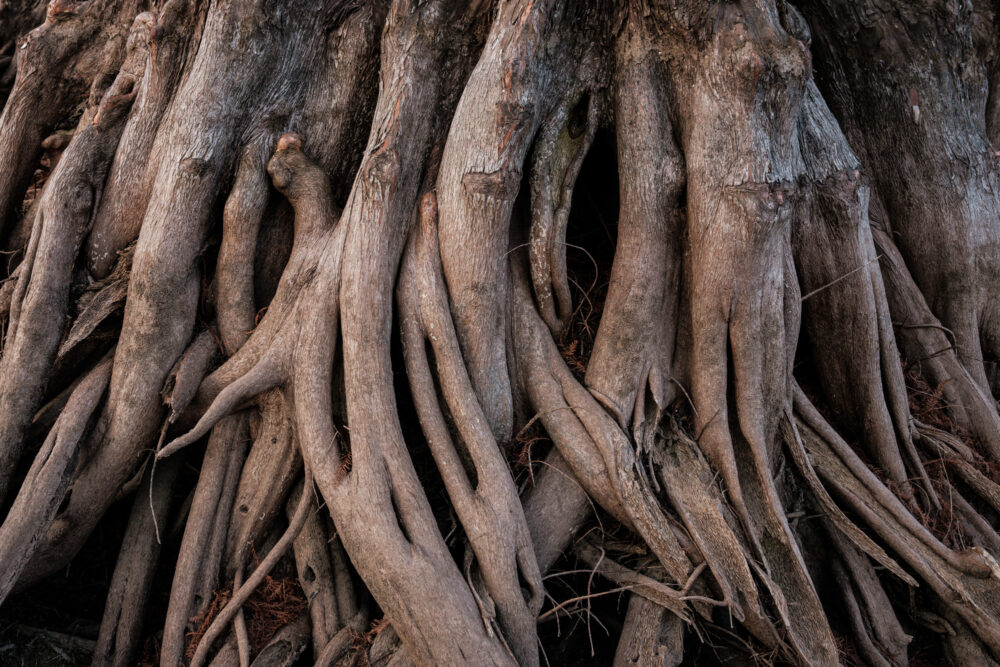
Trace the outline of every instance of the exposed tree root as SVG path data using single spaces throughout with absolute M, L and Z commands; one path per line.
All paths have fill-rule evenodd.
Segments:
M 465 528 L 487 590 L 497 608 L 498 618 L 521 661 L 534 662 L 528 657 L 536 654 L 535 619 L 543 601 L 543 588 L 528 529 L 515 486 L 483 412 L 474 398 L 474 391 L 461 360 L 457 336 L 450 317 L 437 244 L 437 205 L 433 194 L 426 195 L 422 203 L 420 227 L 414 231 L 400 277 L 400 314 L 411 386 L 423 429 L 458 515 Z M 456 449 L 441 410 L 425 347 L 428 342 L 435 361 L 440 392 L 454 421 L 465 450 Z M 527 587 L 528 599 L 523 598 L 522 585 Z M 467 471 L 462 457 L 469 460 Z
M 305 523 L 312 505 L 311 493 L 313 480 L 312 475 L 307 467 L 303 489 L 299 496 L 299 500 L 294 514 L 286 531 L 264 559 L 254 570 L 245 583 L 234 588 L 233 595 L 209 626 L 200 640 L 191 662 L 192 667 L 201 667 L 206 661 L 214 641 L 219 638 L 227 626 L 256 588 L 290 547 Z
M 209 440 L 185 529 L 177 564 L 177 575 L 173 580 L 162 641 L 161 658 L 162 664 L 177 664 L 185 650 L 185 637 L 189 620 L 203 611 L 212 600 L 212 593 L 216 590 L 225 546 L 226 528 L 229 524 L 240 471 L 248 442 L 247 415 L 239 414 L 227 418 L 214 429 Z
M 166 519 L 170 514 L 173 486 L 177 480 L 181 461 L 167 461 L 157 467 L 155 479 L 151 478 L 148 471 L 134 502 L 128 526 L 105 606 L 98 639 L 92 662 L 93 666 L 104 665 L 125 666 L 135 664 L 142 635 L 144 612 L 161 550 L 156 521 Z M 151 483 L 149 494 L 144 493 Z
M 153 16 L 145 13 L 137 17 L 128 40 L 128 53 L 114 82 L 104 91 L 104 80 L 97 80 L 92 91 L 94 102 L 82 118 L 73 139 L 48 182 L 36 212 L 27 254 L 18 275 L 0 369 L 0 397 L 6 407 L 0 423 L 0 500 L 5 496 L 10 476 L 19 458 L 27 425 L 38 406 L 59 344 L 66 311 L 74 259 L 100 202 L 104 177 L 116 148 L 138 81 L 143 77 L 146 44 Z
M 818 0 L 788 1 L 647 3 L 643 0 L 332 0 L 328 2 L 52 0 L 41 24 L 16 44 L 41 4 L 21 0 L 0 7 L 0 95 L 17 71 L 0 122 L 0 245 L 11 252 L 0 304 L 0 600 L 63 571 L 116 501 L 135 493 L 104 609 L 93 664 L 132 664 L 152 634 L 161 665 L 291 664 L 306 652 L 317 664 L 541 665 L 549 624 L 628 591 L 628 611 L 603 656 L 617 664 L 680 664 L 695 635 L 716 627 L 778 660 L 807 665 L 837 665 L 839 648 L 872 665 L 906 665 L 916 643 L 972 665 L 1000 659 L 1000 416 L 995 399 L 1000 333 L 996 158 L 998 47 L 995 11 L 937 0 Z M 582 318 L 573 298 L 592 299 L 567 261 L 568 233 L 600 215 L 578 191 L 595 177 L 617 185 L 617 239 L 595 263 L 594 318 Z M 576 558 L 587 589 L 547 603 L 545 575 L 565 553 Z M 176 555 L 165 618 L 144 629 L 161 552 Z M 291 582 L 296 605 L 275 611 L 262 632 L 252 592 L 277 581 Z M 594 332 L 584 351 L 560 345 L 584 325 Z M 25 194 L 43 150 L 52 172 Z M 614 547 L 595 530 L 577 534 L 592 516 L 616 538 Z M 941 637 L 911 642 L 917 625 L 936 628 Z
M 634 593 L 630 598 L 621 638 L 614 659 L 614 666 L 658 664 L 667 667 L 674 667 L 680 664 L 683 657 L 683 628 L 679 619 L 663 608 Z
M 61 498 L 69 483 L 72 470 L 79 455 L 79 446 L 92 422 L 92 416 L 104 396 L 110 376 L 111 360 L 107 358 L 94 368 L 74 390 L 48 435 L 28 474 L 27 481 L 20 489 L 7 518 L 0 527 L 0 553 L 3 565 L 0 580 L 0 601 L 6 598 L 17 581 L 24 567 L 41 545 L 44 529 L 55 515 Z
M 311 620 L 311 636 L 317 656 L 344 624 L 344 620 L 340 619 L 337 594 L 325 532 L 322 527 L 318 507 L 314 507 L 307 516 L 304 526 L 294 542 L 294 554 L 299 580 L 303 585 L 303 592 L 309 602 L 309 616 Z M 289 503 L 289 520 L 294 518 L 292 506 L 297 504 L 294 497 Z

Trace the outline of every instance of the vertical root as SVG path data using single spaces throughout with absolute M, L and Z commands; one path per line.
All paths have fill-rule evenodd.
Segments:
M 226 202 L 223 217 L 223 231 L 217 266 L 217 301 L 219 333 L 228 354 L 233 354 L 245 342 L 256 325 L 253 272 L 258 233 L 268 199 L 268 184 L 264 158 L 260 145 L 251 145 L 246 147 L 238 165 L 232 190 Z
M 614 667 L 625 667 L 631 665 L 661 665 L 665 667 L 677 667 L 683 659 L 683 648 L 684 626 L 679 618 L 665 609 L 641 596 L 634 593 L 630 597 L 623 627 L 614 658 Z
M 582 80 L 603 70 L 590 54 L 576 52 L 587 40 L 566 39 L 570 49 L 548 49 L 547 36 L 573 33 L 601 16 L 586 5 L 563 5 L 547 0 L 540 2 L 514 2 L 503 5 L 492 26 L 483 53 L 464 90 L 454 114 L 442 159 L 437 188 L 440 210 L 441 257 L 457 331 L 473 386 L 497 440 L 504 443 L 513 433 L 513 407 L 506 341 L 506 296 L 510 288 L 505 257 L 509 244 L 510 221 L 522 177 L 522 167 L 542 118 L 549 114 L 544 102 L 552 93 L 557 100 L 571 83 L 561 75 L 550 83 L 546 73 L 563 69 Z M 557 263 L 547 274 L 563 274 Z M 553 228 L 552 244 L 559 238 Z
M 519 365 L 525 375 L 522 381 L 525 390 L 560 452 L 574 470 L 576 477 L 606 509 L 636 529 L 676 582 L 686 581 L 691 565 L 668 524 L 643 472 L 632 445 L 627 437 L 587 390 L 572 376 L 532 303 L 526 268 L 520 262 L 512 262 L 515 339 L 519 341 Z M 577 433 L 576 440 L 563 439 Z
M 42 149 L 41 142 L 67 112 L 86 97 L 86 87 L 106 70 L 114 72 L 122 62 L 128 25 L 138 14 L 138 3 L 127 0 L 99 0 L 61 12 L 57 16 L 49 11 L 44 23 L 26 35 L 17 51 L 17 79 L 0 117 L 0 216 L 0 232 L 6 232 Z
M 740 537 L 741 533 L 735 518 L 727 515 L 722 494 L 715 484 L 714 473 L 698 452 L 697 445 L 677 428 L 672 428 L 667 439 L 656 443 L 652 452 L 666 493 L 712 573 L 725 599 L 730 606 L 732 615 L 766 646 L 781 647 L 783 643 L 767 615 L 747 560 L 748 546 Z
M 294 514 L 287 529 L 275 545 L 247 579 L 234 593 L 232 597 L 212 622 L 202 637 L 191 661 L 192 667 L 200 667 L 205 664 L 213 644 L 222 634 L 250 596 L 291 546 L 307 520 L 313 499 L 313 476 L 307 466 L 302 491 Z
M 291 422 L 291 406 L 286 403 L 279 390 L 270 390 L 259 397 L 260 421 L 255 438 L 243 467 L 235 498 L 232 516 L 227 532 L 227 541 L 224 560 L 230 577 L 237 562 L 246 562 L 246 553 L 254 544 L 260 544 L 280 513 L 295 480 L 301 471 L 302 464 Z
M 906 664 L 907 646 L 913 638 L 905 633 L 871 563 L 854 547 L 846 542 L 841 534 L 829 524 L 825 524 L 826 532 L 839 558 L 834 559 L 835 576 L 849 613 L 849 619 L 856 636 L 862 645 L 866 658 L 878 664 L 880 658 L 894 665 Z
M 12 303 L 10 326 L 0 362 L 0 403 L 4 408 L 0 423 L 0 500 L 4 497 L 10 476 L 22 450 L 25 430 L 42 397 L 63 331 L 75 258 L 100 200 L 104 177 L 117 145 L 131 99 L 130 92 L 143 73 L 146 37 L 150 28 L 151 16 L 144 14 L 137 17 L 129 39 L 126 59 L 112 84 L 99 100 L 94 101 L 81 120 L 73 139 L 48 182 L 35 218 L 27 260 L 19 276 Z
M 529 246 L 531 273 L 540 314 L 555 335 L 559 335 L 573 310 L 566 267 L 566 251 L 565 236 L 572 200 L 573 188 L 586 154 L 592 144 L 597 127 L 599 103 L 587 91 L 582 93 L 579 99 L 571 99 L 559 107 L 552 116 L 542 124 L 532 157 L 531 180 L 531 196 L 532 218 Z
M 339 618 L 338 601 L 325 531 L 323 530 L 318 507 L 314 505 L 308 515 L 301 531 L 293 543 L 295 562 L 299 580 L 308 603 L 308 614 L 311 620 L 311 636 L 316 656 L 321 651 L 343 625 L 346 619 Z M 288 507 L 289 520 L 294 521 L 294 508 L 298 507 L 299 493 L 289 498 Z M 311 489 L 306 489 L 302 492 L 308 493 Z
M 421 226 L 413 233 L 400 278 L 399 296 L 401 316 L 410 326 L 404 326 L 408 372 L 413 382 L 413 395 L 430 446 L 477 559 L 488 593 L 497 604 L 500 622 L 521 663 L 537 663 L 536 617 L 543 601 L 544 590 L 521 503 L 508 468 L 478 402 L 461 357 L 458 341 L 450 315 L 437 246 L 437 208 L 433 193 L 426 194 L 421 205 Z M 455 421 L 459 437 L 473 469 L 473 479 L 469 479 L 443 417 L 425 351 L 425 339 L 433 349 L 443 399 Z M 528 600 L 523 599 L 522 585 L 527 586 Z M 423 330 L 413 330 L 418 321 Z
M 143 478 L 143 483 L 135 499 L 106 600 L 98 638 L 91 664 L 95 667 L 106 665 L 125 667 L 136 663 L 141 644 L 144 618 L 154 575 L 158 564 L 161 546 L 156 537 L 154 518 L 160 522 L 170 515 L 174 492 L 174 486 L 181 468 L 180 458 L 157 465 L 155 480 L 151 480 L 148 471 Z M 154 487 L 148 496 L 147 490 L 151 481 Z
M 803 157 L 811 183 L 806 195 L 801 223 L 794 228 L 793 239 L 798 273 L 804 294 L 803 316 L 826 399 L 848 427 L 861 436 L 876 464 L 909 495 L 910 477 L 919 479 L 932 505 L 939 504 L 915 451 L 904 383 L 894 339 L 882 322 L 888 313 L 868 223 L 868 189 L 860 177 L 859 164 L 814 84 L 808 85 L 798 126 Z
M 873 226 L 872 232 L 875 245 L 883 259 L 880 263 L 889 303 L 897 333 L 905 358 L 918 365 L 931 383 L 942 388 L 949 415 L 959 425 L 969 430 L 991 460 L 1000 460 L 1000 420 L 993 399 L 968 371 L 954 350 L 954 341 L 934 315 L 907 269 L 902 257 L 889 235 L 883 230 Z
M 122 133 L 119 148 L 110 167 L 102 204 L 95 214 L 92 227 L 86 239 L 84 253 L 88 270 L 98 279 L 106 278 L 114 267 L 118 254 L 138 237 L 144 214 L 149 202 L 160 157 L 152 154 L 153 145 L 168 104 L 173 98 L 183 71 L 198 43 L 202 17 L 196 15 L 193 0 L 168 0 L 156 16 L 148 36 L 147 74 L 137 86 L 134 107 Z
M 539 570 L 544 573 L 548 571 L 569 546 L 576 533 L 593 510 L 592 502 L 583 487 L 574 477 L 572 471 L 557 449 L 553 449 L 543 462 L 542 468 L 535 476 L 534 484 L 525 493 L 523 501 L 524 512 Z
M 185 652 L 185 635 L 189 620 L 210 603 L 217 584 L 226 537 L 225 533 L 247 445 L 247 415 L 236 415 L 227 418 L 214 429 L 209 440 L 185 529 L 171 590 L 164 629 L 160 658 L 162 664 L 176 665 Z
M 626 429 L 631 419 L 631 429 L 638 443 L 644 444 L 644 421 L 657 422 L 659 414 L 671 400 L 671 377 L 678 312 L 682 233 L 679 200 L 685 184 L 683 158 L 672 136 L 674 132 L 662 84 L 662 64 L 656 60 L 634 12 L 630 13 L 626 27 L 618 40 L 614 111 L 617 136 L 620 203 L 618 237 L 605 306 L 586 373 L 586 384 Z

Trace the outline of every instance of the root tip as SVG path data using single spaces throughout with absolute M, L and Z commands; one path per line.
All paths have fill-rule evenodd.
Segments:
M 292 149 L 301 151 L 303 144 L 303 139 L 301 135 L 293 132 L 283 134 L 279 139 L 277 146 L 277 151 Z

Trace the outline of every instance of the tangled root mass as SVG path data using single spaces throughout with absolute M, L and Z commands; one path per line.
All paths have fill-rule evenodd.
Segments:
M 0 291 L 0 600 L 9 611 L 87 557 L 110 571 L 92 664 L 354 664 L 552 664 L 575 656 L 565 637 L 588 637 L 589 657 L 626 664 L 747 655 L 801 665 L 905 665 L 922 657 L 968 665 L 1000 661 L 1000 379 L 999 18 L 986 0 L 669 0 L 366 0 L 205 2 L 197 0 L 15 0 L 0 9 L 0 243 L 6 261 Z M 594 647 L 594 626 L 607 621 L 605 648 Z M 114 547 L 92 538 L 118 526 Z

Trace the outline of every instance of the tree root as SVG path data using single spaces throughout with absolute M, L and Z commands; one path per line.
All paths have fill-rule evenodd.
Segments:
M 0 527 L 0 596 L 0 601 L 4 600 L 17 582 L 23 569 L 41 546 L 44 532 L 56 514 L 60 502 L 69 484 L 71 475 L 79 456 L 78 449 L 92 421 L 92 417 L 105 394 L 111 371 L 111 359 L 107 358 L 93 368 L 74 390 L 49 434 L 28 473 L 27 482 L 21 487 L 6 519 Z
M 146 38 L 148 54 L 147 75 L 136 85 L 134 108 L 122 132 L 118 150 L 109 170 L 102 203 L 95 213 L 84 250 L 88 270 L 97 279 L 105 278 L 113 269 L 119 253 L 137 239 L 145 210 L 150 201 L 156 169 L 162 154 L 152 153 L 162 119 L 177 90 L 180 77 L 198 44 L 204 17 L 196 15 L 194 2 L 190 0 L 168 0 L 153 20 Z
M 157 467 L 154 480 L 147 471 L 143 478 L 143 484 L 135 499 L 105 605 L 98 638 L 91 664 L 95 667 L 106 664 L 121 667 L 135 664 L 142 637 L 144 614 L 161 548 L 157 538 L 156 521 L 163 521 L 170 516 L 173 488 L 181 468 L 181 461 L 178 457 Z M 148 495 L 142 491 L 153 483 Z
M 214 429 L 209 440 L 185 529 L 177 564 L 177 574 L 173 579 L 164 630 L 160 658 L 162 664 L 178 664 L 185 652 L 187 627 L 191 618 L 196 616 L 208 606 L 217 587 L 233 501 L 248 442 L 247 415 L 239 414 L 227 418 Z
M 283 627 L 274 637 L 259 653 L 250 667 L 291 667 L 308 646 L 309 642 L 309 623 L 307 614 L 302 614 L 299 618 Z
M 825 531 L 839 556 L 833 560 L 834 578 L 843 597 L 852 631 L 864 657 L 873 664 L 907 665 L 906 648 L 912 638 L 903 632 L 896 615 L 871 563 L 861 555 L 855 547 L 845 541 L 839 528 L 834 528 L 827 524 Z
M 308 602 L 312 642 L 317 656 L 345 622 L 339 618 L 338 598 L 327 543 L 327 539 L 321 523 L 318 507 L 314 507 L 309 513 L 301 531 L 294 541 L 294 556 L 299 579 Z M 291 497 L 288 504 L 289 521 L 294 518 L 293 508 L 298 506 L 297 497 Z
M 116 72 L 123 59 L 130 25 L 139 13 L 135 0 L 100 0 L 76 6 L 50 1 L 44 22 L 25 36 L 16 51 L 17 77 L 0 118 L 0 199 L 0 230 L 7 230 L 42 150 L 42 141 L 69 110 L 85 98 L 88 85 L 95 81 L 99 90 L 109 83 L 102 75 Z M 45 99 L 46 103 L 39 106 L 38 99 Z
M 103 180 L 115 151 L 133 95 L 133 88 L 142 77 L 146 42 L 152 16 L 143 14 L 137 17 L 128 40 L 128 52 L 119 72 L 106 92 L 95 83 L 93 95 L 96 99 L 81 120 L 73 139 L 46 185 L 32 228 L 31 243 L 13 295 L 8 329 L 0 369 L 0 399 L 6 407 L 0 422 L 0 500 L 5 496 L 10 476 L 20 456 L 28 423 L 39 406 L 59 343 L 67 308 L 74 259 L 100 200 Z
M 631 13 L 616 49 L 615 113 L 618 150 L 620 205 L 617 245 L 604 310 L 586 372 L 586 386 L 615 415 L 623 429 L 630 424 L 637 443 L 646 446 L 646 420 L 655 426 L 661 413 L 673 399 L 676 387 L 671 381 L 679 301 L 681 221 L 679 199 L 685 184 L 683 159 L 675 143 L 666 101 L 661 86 L 654 84 L 662 73 L 654 56 L 639 47 L 648 38 L 636 13 Z
M 826 397 L 839 418 L 862 437 L 875 463 L 909 495 L 910 478 L 920 480 L 929 505 L 941 507 L 913 445 L 914 434 L 907 403 L 906 389 L 888 316 L 889 308 L 878 272 L 877 259 L 867 217 L 868 206 L 867 189 L 860 179 L 859 165 L 814 84 L 806 90 L 799 126 L 799 137 L 811 184 L 804 203 L 803 224 L 795 227 L 796 264 L 804 296 L 803 316 Z
M 995 561 L 978 548 L 962 553 L 952 552 L 934 538 L 872 474 L 828 426 L 824 427 L 819 416 L 804 397 L 796 396 L 796 409 L 809 424 L 800 421 L 798 426 L 808 453 L 820 477 L 832 487 L 837 496 L 892 548 L 944 602 L 968 623 L 994 653 L 998 650 L 999 629 L 995 608 L 998 598 L 994 578 L 997 568 Z M 808 435 L 814 428 L 817 436 Z
M 515 304 L 513 310 L 515 338 L 520 342 L 518 364 L 525 374 L 521 384 L 559 451 L 588 493 L 613 515 L 637 530 L 676 582 L 686 580 L 691 566 L 655 498 L 630 442 L 617 425 L 571 374 L 531 302 L 527 272 L 523 264 L 513 261 L 511 270 Z
M 543 588 L 520 501 L 508 469 L 474 393 L 462 361 L 456 334 L 450 317 L 437 246 L 437 206 L 433 194 L 427 194 L 421 205 L 421 227 L 413 233 L 400 275 L 399 300 L 408 373 L 424 432 L 456 511 L 473 548 L 488 593 L 497 606 L 500 622 L 520 661 L 532 665 L 536 654 L 535 619 L 543 601 Z M 430 342 L 442 397 L 455 421 L 462 449 L 453 442 L 440 407 L 436 403 L 437 394 L 424 345 Z M 528 600 L 523 599 L 522 586 L 527 587 Z M 469 459 L 468 472 L 461 458 Z
M 585 598 L 577 592 L 545 609 L 543 575 L 566 551 L 631 597 L 615 661 L 681 661 L 687 632 L 729 617 L 747 641 L 788 663 L 830 665 L 839 660 L 831 623 L 870 664 L 906 664 L 909 639 L 897 614 L 910 592 L 909 618 L 939 630 L 942 650 L 956 660 L 991 662 L 1000 656 L 1000 540 L 993 525 L 1000 510 L 1000 421 L 988 371 L 1000 351 L 993 294 L 996 172 L 974 115 L 988 109 L 979 78 L 997 64 L 971 49 L 970 18 L 937 0 L 920 1 L 955 23 L 942 61 L 912 46 L 923 77 L 898 89 L 911 66 L 892 39 L 872 38 L 893 66 L 875 72 L 873 48 L 841 25 L 908 35 L 910 8 L 891 0 L 859 19 L 842 0 L 808 2 L 832 111 L 814 81 L 809 27 L 789 3 L 394 0 L 213 3 L 167 0 L 147 13 L 131 0 L 54 1 L 23 49 L 3 42 L 7 7 L 0 7 L 0 96 L 9 72 L 19 72 L 0 122 L 0 223 L 12 254 L 0 293 L 0 491 L 27 472 L 0 531 L 0 600 L 67 565 L 111 504 L 136 492 L 93 661 L 133 662 L 160 544 L 182 534 L 160 652 L 161 663 L 175 665 L 193 650 L 195 665 L 288 664 L 311 646 L 316 663 L 540 665 L 538 625 Z M 613 133 L 618 175 L 618 236 L 591 352 L 566 361 L 556 339 L 578 329 L 566 249 L 568 227 L 596 217 L 578 195 Z M 282 560 L 296 569 L 310 609 L 281 617 L 285 626 L 261 655 L 251 613 L 242 610 L 255 586 Z M 195 489 L 171 518 L 172 486 L 191 469 L 177 453 L 208 437 Z M 593 511 L 609 533 L 633 532 L 624 559 L 578 531 Z M 903 160 L 924 193 L 902 178 L 886 136 L 913 153 Z M 918 106 L 946 88 L 971 109 Z M 552 447 L 540 464 L 524 442 L 543 430 Z M 41 150 L 53 172 L 23 196 Z M 204 620 L 200 643 L 184 646 L 192 615 Z M 234 593 L 219 615 L 219 581 L 233 577 Z M 991 54 L 1000 44 L 984 22 L 976 36 Z M 957 143 L 934 143 L 955 114 Z M 935 235 L 927 211 L 955 223 Z M 47 433 L 32 466 L 17 461 Z M 48 85 L 52 108 L 30 113 Z M 257 550 L 267 556 L 252 574 L 243 570 Z M 866 104 L 897 120 L 866 119 Z M 852 44 L 859 58 L 847 63 L 840 42 Z
M 509 289 L 506 264 L 511 215 L 520 185 L 523 164 L 543 118 L 550 114 L 545 101 L 554 91 L 558 100 L 567 88 L 585 88 L 596 83 L 604 69 L 593 53 L 548 52 L 545 37 L 567 28 L 580 29 L 600 18 L 600 12 L 547 0 L 543 2 L 513 2 L 504 4 L 484 47 L 484 53 L 466 85 L 454 115 L 442 158 L 436 193 L 440 210 L 440 252 L 456 329 L 472 384 L 498 442 L 506 442 L 513 433 L 513 408 L 510 377 L 507 366 L 505 307 Z M 537 269 L 538 277 L 554 277 L 559 290 L 564 290 L 559 258 L 565 254 L 555 220 L 551 221 L 552 233 L 539 231 L 538 243 L 549 248 L 534 251 L 550 258 Z M 569 74 L 572 80 L 547 82 L 542 71 Z M 571 158 L 559 187 L 571 186 L 573 166 Z M 580 160 L 582 146 L 573 141 L 564 149 Z M 561 294 L 561 310 L 567 309 L 567 294 Z M 543 286 L 541 298 L 546 302 L 548 291 Z M 578 39 L 567 42 L 580 48 Z
M 630 665 L 663 665 L 663 667 L 675 667 L 680 664 L 683 658 L 683 626 L 679 618 L 656 604 L 639 595 L 633 593 L 630 598 L 622 632 L 614 658 L 614 667 L 624 667 Z
M 224 562 L 230 577 L 236 563 L 244 561 L 249 550 L 255 544 L 260 544 L 281 510 L 302 467 L 302 463 L 286 406 L 280 391 L 271 389 L 258 399 L 261 414 L 256 437 L 243 464 L 226 538 Z
M 232 597 L 214 619 L 201 638 L 191 662 L 192 667 L 200 667 L 206 662 L 213 643 L 218 639 L 252 593 L 263 581 L 277 562 L 285 555 L 306 522 L 312 503 L 313 476 L 307 466 L 302 490 L 296 509 L 287 529 L 279 540 L 244 583 L 235 589 Z

